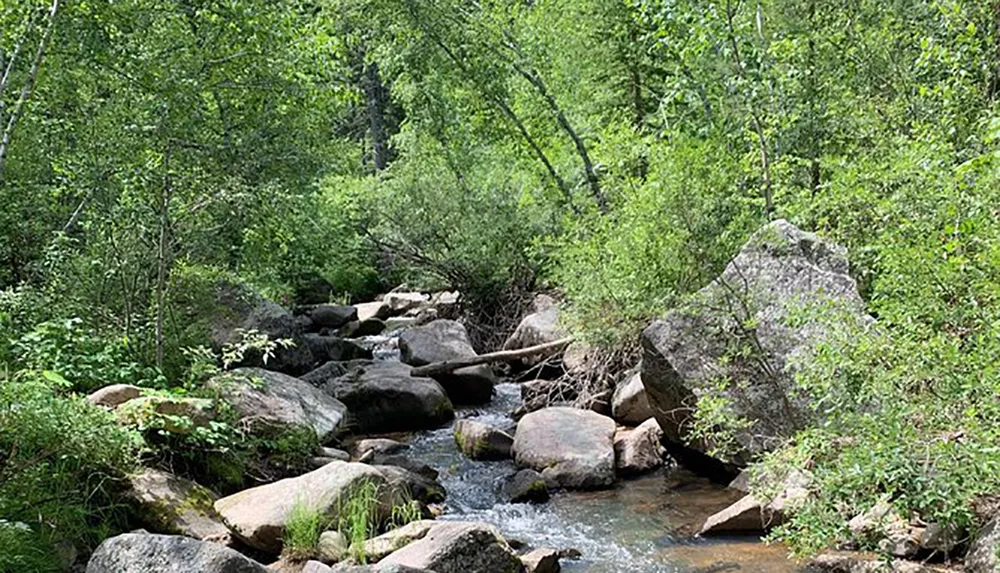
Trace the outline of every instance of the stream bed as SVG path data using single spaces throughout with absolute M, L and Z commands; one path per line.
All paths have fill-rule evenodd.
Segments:
M 593 492 L 557 492 L 549 503 L 538 505 L 505 503 L 498 492 L 506 478 L 516 471 L 513 461 L 484 462 L 467 459 L 456 447 L 450 427 L 414 434 L 406 455 L 440 471 L 439 480 L 447 491 L 446 511 L 439 519 L 488 522 L 499 528 L 506 538 L 534 547 L 571 548 L 583 553 L 579 561 L 563 560 L 563 570 L 572 573 L 666 572 L 689 573 L 714 573 L 734 571 L 753 573 L 790 573 L 799 569 L 781 546 L 767 546 L 756 539 L 747 537 L 694 539 L 690 531 L 709 515 L 738 499 L 739 494 L 705 481 L 680 468 L 665 469 L 634 479 L 620 481 L 612 490 Z M 483 408 L 459 410 L 456 417 L 475 419 L 513 433 L 516 424 L 509 414 L 521 403 L 518 384 L 500 384 L 491 403 Z

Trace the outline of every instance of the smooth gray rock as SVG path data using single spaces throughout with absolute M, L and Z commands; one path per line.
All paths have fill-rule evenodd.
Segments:
M 635 429 L 623 429 L 616 432 L 614 442 L 617 470 L 624 475 L 634 475 L 650 471 L 663 465 L 665 453 L 665 449 L 661 443 L 663 433 L 655 419 L 651 418 Z
M 102 388 L 88 395 L 86 399 L 92 404 L 113 409 L 128 401 L 139 397 L 142 393 L 142 389 L 136 386 L 127 384 L 114 384 Z
M 613 420 L 591 411 L 560 407 L 543 409 L 526 415 L 519 421 L 514 439 L 513 450 L 517 464 L 540 472 L 550 487 L 574 489 L 598 489 L 612 486 L 615 479 L 615 459 L 613 440 L 616 426 Z
M 414 366 L 420 366 L 443 361 L 476 356 L 464 326 L 453 320 L 435 320 L 425 325 L 408 329 L 400 335 L 399 342 L 402 362 Z M 454 404 L 485 404 L 491 399 L 496 378 L 488 365 L 478 365 L 459 369 L 449 373 L 433 376 L 445 389 Z
M 345 404 L 349 412 L 349 425 L 361 433 L 370 433 L 419 430 L 438 427 L 454 417 L 454 407 L 440 384 L 429 378 L 414 377 L 410 375 L 411 367 L 398 362 L 376 361 L 341 364 L 330 363 L 304 376 L 303 380 L 319 387 Z
M 477 523 L 444 522 L 434 527 L 422 538 L 387 556 L 381 563 L 400 565 L 421 569 L 429 569 L 439 573 L 522 573 L 523 567 L 517 556 L 493 526 Z
M 688 304 L 674 310 L 648 327 L 642 335 L 643 357 L 641 377 L 656 416 L 668 439 L 683 445 L 698 394 L 714 391 L 720 379 L 728 382 L 722 394 L 731 400 L 733 413 L 751 424 L 735 437 L 739 447 L 722 461 L 736 466 L 745 465 L 752 456 L 772 449 L 785 438 L 810 424 L 811 412 L 793 379 L 796 360 L 806 360 L 811 349 L 828 337 L 832 329 L 865 327 L 871 323 L 852 277 L 845 249 L 779 219 L 756 232 L 718 279 L 697 293 Z M 691 446 L 702 453 L 712 449 L 712 444 L 696 442 Z
M 545 478 L 535 470 L 529 469 L 522 469 L 512 476 L 503 487 L 503 492 L 506 498 L 513 503 L 544 503 L 550 499 L 550 494 Z
M 654 416 L 640 373 L 637 372 L 616 388 L 611 402 L 613 418 L 620 423 L 631 426 L 637 426 Z
M 269 569 L 233 550 L 218 544 L 196 540 L 188 537 L 144 534 L 123 534 L 106 540 L 97 547 L 87 566 L 85 573 L 269 573 Z
M 217 390 L 232 406 L 241 419 L 282 428 L 304 427 L 312 429 L 323 443 L 333 438 L 341 429 L 347 413 L 347 405 L 308 383 L 288 375 L 257 368 L 242 368 L 218 376 L 209 381 L 208 386 Z
M 516 350 L 556 341 L 566 336 L 566 333 L 559 324 L 559 311 L 555 300 L 543 293 L 535 296 L 532 307 L 532 312 L 523 318 L 513 333 L 508 337 L 503 346 L 503 350 Z M 522 368 L 530 367 L 539 363 L 544 357 L 537 356 L 522 359 L 514 365 Z

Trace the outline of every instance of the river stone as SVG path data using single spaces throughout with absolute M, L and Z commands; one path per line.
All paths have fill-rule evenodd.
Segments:
M 319 561 L 311 560 L 306 562 L 301 571 L 301 573 L 329 573 L 332 571 L 330 567 Z
M 408 329 L 400 335 L 399 342 L 402 362 L 414 366 L 422 366 L 433 363 L 456 359 L 473 357 L 477 355 L 472 347 L 465 327 L 454 320 L 434 320 L 428 324 Z M 433 376 L 444 387 L 452 401 L 457 404 L 485 404 L 491 399 L 496 379 L 491 369 L 486 364 L 458 369 L 452 372 Z
M 995 517 L 985 524 L 974 537 L 969 547 L 965 560 L 965 566 L 967 573 L 994 573 L 1000 570 L 1000 525 L 1000 517 Z
M 550 495 L 545 478 L 535 470 L 529 469 L 522 469 L 512 476 L 503 487 L 503 492 L 506 498 L 513 503 L 543 503 L 549 500 Z
M 344 560 L 347 556 L 349 552 L 349 543 L 345 535 L 339 531 L 332 530 L 321 533 L 315 551 L 317 557 L 322 561 L 326 563 L 335 563 Z
M 387 507 L 390 497 L 401 494 L 393 490 L 387 477 L 377 468 L 363 464 L 334 461 L 319 469 L 300 476 L 245 490 L 216 501 L 215 508 L 235 535 L 251 547 L 268 553 L 277 554 L 281 549 L 285 525 L 294 505 L 298 503 L 307 503 L 334 522 L 338 519 L 340 510 L 353 493 L 365 484 L 370 483 L 378 488 L 381 502 Z
M 183 535 L 201 540 L 229 544 L 230 533 L 213 507 L 216 497 L 211 491 L 193 482 L 163 471 L 148 468 L 139 473 L 128 477 L 129 486 L 126 495 L 137 508 L 137 512 L 146 526 L 159 533 Z
M 365 554 L 369 560 L 376 562 L 380 561 L 390 554 L 417 540 L 422 539 L 433 528 L 440 523 L 430 520 L 418 520 L 397 528 L 364 542 L 363 546 Z
M 802 570 L 806 573 L 959 573 L 959 569 L 904 560 L 888 560 L 883 556 L 867 553 L 859 553 L 843 551 L 825 553 L 811 559 Z M 994 573 L 995 569 L 983 570 L 970 570 L 967 565 L 964 573 Z
M 503 345 L 503 350 L 517 350 L 556 341 L 567 335 L 559 323 L 559 311 L 554 299 L 544 294 L 537 294 L 532 305 L 532 312 L 524 317 L 515 330 Z M 542 356 L 534 356 L 520 359 L 512 365 L 522 368 L 534 366 L 546 358 Z
M 615 424 L 611 419 L 591 411 L 560 407 L 543 409 L 526 415 L 519 421 L 515 435 L 513 450 L 517 464 L 540 472 L 550 487 L 574 489 L 597 489 L 612 486 L 615 478 L 615 457 L 613 443 Z
M 106 540 L 98 546 L 87 565 L 86 573 L 230 573 L 270 573 L 267 568 L 235 551 L 221 545 L 181 536 L 142 534 L 123 534 Z
M 403 565 L 420 569 L 429 569 L 439 573 L 520 573 L 523 569 L 521 562 L 513 551 L 500 535 L 496 528 L 490 525 L 479 523 L 446 522 L 435 526 L 422 538 L 387 556 L 381 563 Z
M 421 430 L 438 427 L 454 417 L 454 407 L 441 385 L 429 378 L 414 377 L 410 375 L 411 367 L 398 362 L 377 361 L 349 363 L 330 363 L 304 376 L 303 380 L 320 387 L 326 392 L 344 403 L 349 410 L 349 421 L 359 433 L 369 433 Z
M 328 328 L 337 329 L 347 324 L 352 321 L 358 320 L 358 312 L 356 308 L 352 306 L 334 305 L 324 305 L 315 305 L 309 312 L 309 317 L 315 326 L 322 328 Z
M 408 447 L 407 444 L 394 440 L 386 438 L 368 438 L 356 441 L 351 448 L 353 455 L 357 458 L 363 457 L 370 452 L 377 454 L 392 454 L 402 452 Z
M 341 461 L 350 461 L 351 457 L 349 453 L 343 450 L 322 446 L 317 449 L 317 455 L 321 457 L 330 458 Z
M 338 362 L 372 358 L 372 351 L 354 341 L 339 337 L 321 334 L 305 334 L 304 338 L 317 364 L 324 364 L 331 361 Z
M 401 565 L 386 563 L 377 563 L 370 565 L 354 565 L 345 563 L 341 563 L 330 569 L 331 573 L 437 573 L 423 569 L 418 569 Z
M 616 460 L 616 466 L 619 472 L 626 475 L 634 475 L 650 471 L 663 465 L 665 450 L 661 444 L 663 433 L 655 419 L 651 418 L 635 429 L 623 429 L 616 432 L 614 440 L 614 445 Z
M 520 558 L 525 568 L 525 573 L 560 573 L 561 569 L 560 562 L 560 553 L 556 550 L 549 548 L 538 548 L 524 555 Z
M 688 304 L 674 310 L 648 327 L 641 336 L 644 353 L 641 377 L 656 416 L 669 441 L 684 445 L 690 425 L 690 415 L 699 394 L 715 391 L 719 380 L 727 381 L 723 395 L 732 400 L 731 412 L 751 424 L 735 436 L 740 448 L 721 460 L 735 466 L 745 465 L 753 456 L 769 450 L 810 423 L 809 401 L 797 393 L 794 375 L 796 361 L 807 359 L 809 353 L 835 329 L 864 327 L 871 323 L 852 277 L 845 249 L 779 219 L 756 232 L 718 278 L 695 295 Z M 749 338 L 744 329 L 748 321 L 755 323 L 748 358 L 734 344 Z M 691 445 L 700 453 L 710 451 L 712 444 L 696 441 Z M 807 307 L 821 307 L 824 312 L 808 314 L 800 311 Z M 789 321 L 794 313 L 802 320 Z
M 256 366 L 293 375 L 299 375 L 309 371 L 315 364 L 315 360 L 304 337 L 305 331 L 303 324 L 292 313 L 241 284 L 223 281 L 217 285 L 215 304 L 216 308 L 211 317 L 211 338 L 213 345 L 218 349 L 228 344 L 238 344 L 243 340 L 242 332 L 254 330 L 273 340 L 287 339 L 292 341 L 292 346 L 286 347 L 280 346 L 274 350 L 273 356 L 265 362 L 261 351 L 247 350 L 238 366 Z
M 392 292 L 387 294 L 383 297 L 382 302 L 389 310 L 391 317 L 424 307 L 430 302 L 430 296 L 417 292 Z
M 463 419 L 456 422 L 454 429 L 454 438 L 460 450 L 468 457 L 475 460 L 497 460 L 509 458 L 513 442 L 513 438 L 505 432 L 479 421 Z
M 747 495 L 728 507 L 708 518 L 701 528 L 699 535 L 707 535 L 739 532 L 744 533 L 762 533 L 784 522 L 786 511 L 792 510 L 805 502 L 809 496 L 810 476 L 804 472 L 794 470 L 786 477 L 781 491 L 771 501 L 761 501 L 753 495 Z
M 209 381 L 208 386 L 217 390 L 233 407 L 240 419 L 282 428 L 308 428 L 313 430 L 321 442 L 329 441 L 340 431 L 347 413 L 347 405 L 306 382 L 290 376 L 257 368 L 242 368 L 218 376 Z
M 611 405 L 613 418 L 620 423 L 631 426 L 637 426 L 654 416 L 640 373 L 636 372 L 624 383 L 619 385 L 614 392 Z
M 87 401 L 94 405 L 114 409 L 124 403 L 141 396 L 142 389 L 136 386 L 127 384 L 114 384 L 102 388 L 94 392 L 87 396 Z
M 426 505 L 445 502 L 446 496 L 446 490 L 436 479 L 397 465 L 373 465 L 387 480 L 393 493 L 392 501 L 397 505 L 414 501 Z
M 386 325 L 383 320 L 376 318 L 370 318 L 363 321 L 353 321 L 342 327 L 338 330 L 338 336 L 349 339 L 379 335 L 386 329 Z

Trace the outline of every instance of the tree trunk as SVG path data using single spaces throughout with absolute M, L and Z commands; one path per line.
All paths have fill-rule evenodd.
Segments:
M 381 79 L 377 62 L 371 62 L 365 65 L 363 84 L 366 100 L 370 134 L 372 141 L 372 158 L 376 172 L 382 171 L 388 166 L 388 153 L 389 149 L 387 133 L 385 127 L 385 113 L 386 91 Z

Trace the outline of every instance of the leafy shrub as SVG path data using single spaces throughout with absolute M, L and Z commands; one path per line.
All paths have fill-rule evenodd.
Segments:
M 31 373 L 0 378 L 0 512 L 6 521 L 0 529 L 0 539 L 17 550 L 4 555 L 5 560 L 33 562 L 39 559 L 36 553 L 43 550 L 51 553 L 51 544 L 61 540 L 71 541 L 83 547 L 91 547 L 121 520 L 114 503 L 114 481 L 136 467 L 138 450 L 141 440 L 137 433 L 119 426 L 113 415 L 78 398 L 60 396 L 50 383 Z M 34 543 L 43 543 L 43 549 L 38 548 Z

